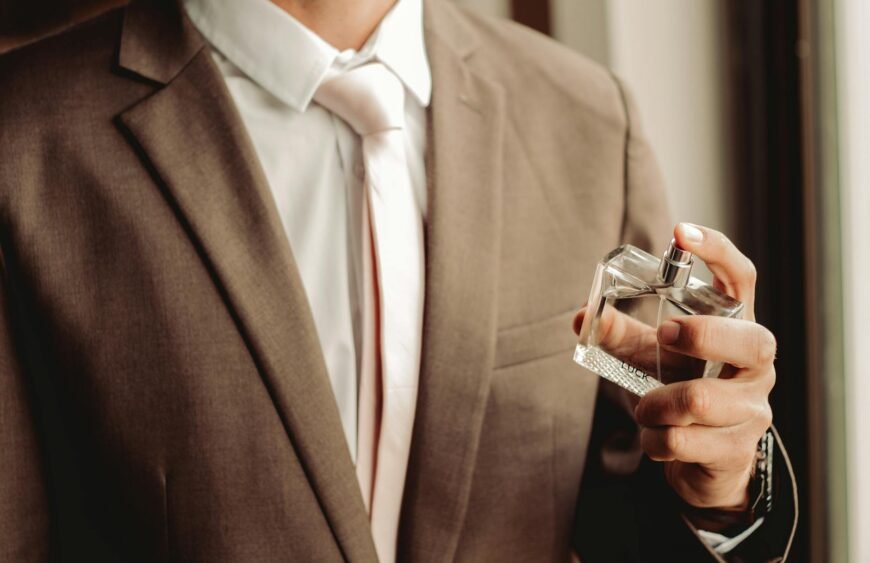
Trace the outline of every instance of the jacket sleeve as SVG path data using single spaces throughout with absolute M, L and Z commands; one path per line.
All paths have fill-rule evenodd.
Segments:
M 15 302 L 10 292 L 2 250 L 0 248 L 0 561 L 13 561 L 23 563 L 47 561 L 49 548 L 49 514 L 33 407 L 22 364 L 15 350 L 15 335 L 12 325 L 12 312 Z
M 740 562 L 782 561 L 787 554 L 796 523 L 797 505 L 795 484 L 786 453 L 777 434 L 774 464 L 775 497 L 773 510 L 758 529 L 725 557 L 714 554 L 701 539 L 685 515 L 688 509 L 666 483 L 660 465 L 643 456 L 639 441 L 639 430 L 633 415 L 635 401 L 631 394 L 602 379 L 599 385 L 592 431 L 575 521 L 574 547 L 583 563 L 627 561 L 717 561 Z M 673 226 L 668 210 L 662 177 L 654 156 L 640 126 L 635 103 L 622 84 L 618 82 L 623 98 L 627 122 L 625 145 L 625 210 L 622 229 L 623 241 L 651 251 L 659 251 L 670 238 Z

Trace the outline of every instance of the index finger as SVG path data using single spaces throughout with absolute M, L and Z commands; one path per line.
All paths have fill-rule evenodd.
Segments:
M 744 319 L 754 320 L 754 308 L 755 286 L 757 275 L 755 267 L 751 260 L 746 256 L 722 233 L 713 229 L 688 223 L 679 223 L 674 230 L 675 239 L 679 247 L 692 253 L 705 262 L 726 293 L 745 304 Z

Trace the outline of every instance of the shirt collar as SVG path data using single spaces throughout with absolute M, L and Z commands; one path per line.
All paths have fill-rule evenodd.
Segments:
M 428 107 L 431 97 L 431 74 L 424 44 L 422 0 L 398 0 L 360 51 L 340 52 L 283 10 L 268 0 L 182 0 L 192 22 L 211 45 L 254 81 L 273 95 L 299 112 L 305 110 L 325 77 L 344 71 L 374 59 L 379 60 L 393 71 L 421 106 Z

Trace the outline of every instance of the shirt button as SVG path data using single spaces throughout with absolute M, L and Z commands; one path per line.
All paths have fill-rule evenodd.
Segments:
M 336 57 L 336 61 L 340 64 L 346 64 L 353 58 L 356 53 L 354 49 L 348 49 L 338 53 Z

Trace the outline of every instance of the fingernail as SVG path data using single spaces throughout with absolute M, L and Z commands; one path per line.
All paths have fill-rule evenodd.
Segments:
M 680 228 L 685 239 L 691 243 L 696 244 L 700 244 L 703 240 L 703 232 L 697 227 L 689 223 L 681 223 Z
M 669 345 L 676 343 L 679 337 L 680 331 L 680 326 L 678 323 L 671 321 L 665 321 L 658 327 L 658 339 L 662 344 Z

